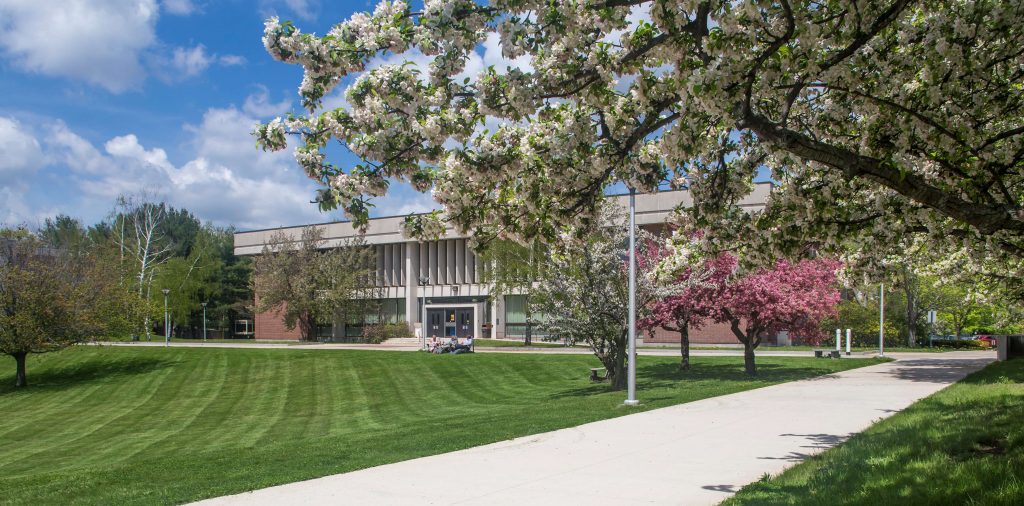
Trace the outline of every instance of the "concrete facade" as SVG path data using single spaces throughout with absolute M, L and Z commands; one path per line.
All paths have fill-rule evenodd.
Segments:
M 490 298 L 490 286 L 483 283 L 481 272 L 485 267 L 467 245 L 467 238 L 450 229 L 439 240 L 427 242 L 410 241 L 402 236 L 400 226 L 405 217 L 372 218 L 363 239 L 376 250 L 376 283 L 381 290 L 383 299 L 394 300 L 401 306 L 396 313 L 413 328 L 421 330 L 424 299 L 428 318 L 427 335 L 472 335 L 477 337 L 488 335 L 499 338 L 521 335 L 525 327 L 508 308 L 521 303 L 515 295 Z M 688 192 L 681 190 L 636 195 L 636 222 L 640 226 L 661 231 L 676 206 L 692 203 Z M 239 255 L 258 255 L 274 233 L 281 231 L 288 237 L 298 241 L 303 226 L 239 232 L 234 235 L 234 254 Z M 256 315 L 255 334 L 256 339 L 298 339 L 298 331 L 288 332 L 275 314 Z M 323 228 L 326 247 L 333 247 L 358 234 L 350 222 L 336 222 L 317 225 Z M 735 338 L 725 326 L 711 326 L 690 334 L 694 343 L 734 342 Z M 769 183 L 762 183 L 741 203 L 742 207 L 752 210 L 762 209 L 772 188 Z M 678 335 L 660 331 L 653 337 L 655 342 L 678 342 Z M 619 206 L 628 211 L 628 194 L 610 197 Z M 465 310 L 472 310 L 471 322 L 467 320 Z M 430 281 L 424 285 L 418 283 L 423 277 Z M 483 332 L 489 326 L 491 332 Z

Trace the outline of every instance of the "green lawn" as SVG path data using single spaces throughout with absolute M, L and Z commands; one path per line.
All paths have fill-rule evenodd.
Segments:
M 5 361 L 0 385 L 0 502 L 18 504 L 128 504 L 177 503 L 353 470 L 566 427 L 635 412 L 621 406 L 624 394 L 587 382 L 588 369 L 598 364 L 592 356 L 575 355 L 502 354 L 434 355 L 383 351 L 124 347 L 79 347 L 54 354 L 29 357 L 29 389 L 13 390 L 13 360 Z M 638 372 L 641 409 L 649 409 L 877 363 L 873 360 L 825 360 L 767 357 L 759 359 L 760 377 L 752 381 L 743 376 L 741 357 L 694 357 L 692 372 L 678 373 L 675 358 L 641 357 Z
M 778 476 L 745 487 L 726 505 L 921 505 L 944 504 L 983 505 L 1024 505 L 1024 358 L 1007 362 L 996 363 L 950 387 L 916 403 L 906 410 L 872 427 L 838 447 L 816 456 Z

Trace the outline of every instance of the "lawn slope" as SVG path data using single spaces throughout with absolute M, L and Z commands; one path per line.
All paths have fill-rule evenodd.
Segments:
M 596 359 L 580 355 L 499 354 L 441 355 L 347 350 L 81 347 L 29 359 L 29 389 L 13 390 L 13 374 L 0 375 L 0 496 L 6 504 L 134 504 L 177 503 L 358 469 L 556 429 L 634 412 L 620 407 L 624 395 L 585 380 Z M 694 357 L 694 371 L 679 374 L 673 358 L 642 357 L 637 377 L 645 410 L 875 363 L 867 360 L 759 359 L 760 378 L 745 379 L 739 357 Z M 3 364 L 13 372 L 13 361 Z

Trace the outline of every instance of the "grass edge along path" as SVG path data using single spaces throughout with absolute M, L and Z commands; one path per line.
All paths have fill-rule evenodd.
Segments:
M 621 406 L 624 394 L 587 381 L 588 368 L 598 364 L 594 357 L 582 355 L 497 354 L 436 355 L 374 351 L 100 346 L 75 348 L 29 359 L 29 389 L 13 390 L 11 370 L 0 372 L 0 495 L 7 504 L 134 504 L 177 503 L 245 491 L 466 448 L 633 413 Z M 809 358 L 760 358 L 760 378 L 745 378 L 739 357 L 695 357 L 693 371 L 680 373 L 673 357 L 640 357 L 637 386 L 646 410 L 874 364 L 877 360 L 825 361 Z
M 872 505 L 885 504 L 918 505 L 946 504 L 1009 505 L 1024 504 L 1024 423 L 1024 358 L 1003 362 L 996 362 L 871 427 L 840 445 L 814 456 L 774 477 L 767 477 L 744 488 L 722 506 L 773 505 Z

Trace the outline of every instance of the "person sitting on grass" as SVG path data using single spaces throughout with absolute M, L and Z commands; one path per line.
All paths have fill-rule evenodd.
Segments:
M 431 336 L 428 342 L 427 347 L 427 351 L 430 353 L 438 353 L 439 341 L 436 335 L 435 336 Z
M 466 353 L 472 351 L 473 337 L 474 336 L 470 335 L 463 344 L 456 344 L 455 348 L 453 349 L 453 353 Z
M 458 337 L 452 336 L 450 340 L 445 344 L 442 353 L 447 353 L 452 352 L 459 346 Z

